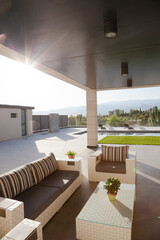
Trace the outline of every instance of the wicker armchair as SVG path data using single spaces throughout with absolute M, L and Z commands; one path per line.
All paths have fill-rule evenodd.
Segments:
M 109 178 L 111 177 L 118 178 L 122 183 L 135 184 L 136 176 L 136 153 L 134 152 L 130 152 L 128 146 L 110 146 L 102 145 L 101 147 L 101 151 L 97 151 L 89 157 L 88 162 L 88 177 L 89 181 L 94 181 L 92 182 L 101 181 L 105 181 Z

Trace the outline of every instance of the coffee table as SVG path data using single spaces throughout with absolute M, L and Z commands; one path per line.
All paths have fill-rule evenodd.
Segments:
M 104 182 L 100 182 L 94 192 L 89 199 L 79 214 L 76 219 L 76 235 L 77 239 L 86 240 L 103 240 L 107 239 L 112 240 L 131 240 L 132 228 L 133 214 L 135 194 L 135 184 L 122 184 L 118 193 L 115 201 L 109 201 L 106 190 L 103 188 Z

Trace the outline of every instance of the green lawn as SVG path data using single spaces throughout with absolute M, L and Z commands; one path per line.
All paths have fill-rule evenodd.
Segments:
M 139 145 L 160 145 L 160 136 L 106 136 L 106 137 L 98 141 L 98 143 L 103 144 L 122 144 Z

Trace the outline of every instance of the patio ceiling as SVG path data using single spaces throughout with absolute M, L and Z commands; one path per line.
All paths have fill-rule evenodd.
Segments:
M 91 89 L 114 89 L 127 87 L 127 79 L 132 79 L 132 83 L 133 87 L 160 85 L 160 0 L 125 0 L 121 1 L 117 0 L 38 0 L 0 0 L 0 33 L 6 34 L 5 46 L 15 50 L 20 53 L 62 74 Z M 112 39 L 107 39 L 104 35 L 104 19 L 109 20 L 114 15 L 117 20 L 118 33 L 116 37 Z M 129 73 L 127 78 L 121 77 L 121 62 L 128 62 Z

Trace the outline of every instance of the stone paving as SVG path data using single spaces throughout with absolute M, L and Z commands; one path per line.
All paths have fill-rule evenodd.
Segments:
M 52 133 L 44 132 L 36 133 L 28 137 L 28 136 L 17 139 L 0 142 L 0 174 L 4 173 L 27 163 L 44 157 L 48 155 L 52 152 L 54 153 L 57 159 L 62 159 L 66 158 L 65 154 L 68 150 L 72 150 L 76 152 L 78 156 L 82 157 L 84 161 L 84 171 L 87 177 L 87 157 L 93 150 L 87 148 L 87 133 L 83 133 L 87 129 L 79 128 L 65 128 L 60 130 L 57 132 Z M 156 146 L 134 146 L 130 146 L 130 149 L 138 151 L 138 156 L 144 158 L 146 154 L 146 162 L 149 155 L 156 155 L 156 151 L 154 149 L 159 149 L 158 152 L 160 151 L 160 147 Z M 105 136 L 103 135 L 99 135 L 99 140 Z M 76 134 L 81 132 L 84 134 Z
M 54 153 L 57 159 L 63 159 L 66 157 L 65 154 L 68 150 L 72 150 L 76 152 L 78 156 L 83 156 L 83 152 L 86 151 L 91 152 L 87 147 L 87 141 L 86 134 L 82 134 L 78 135 L 74 133 L 82 131 L 82 129 L 74 128 L 59 129 L 61 130 L 58 132 L 50 133 L 46 132 L 36 133 L 31 136 L 27 137 L 21 137 L 23 138 L 0 142 L 0 174 L 4 173 L 25 164 L 32 161 L 42 158 L 46 156 L 52 152 Z

